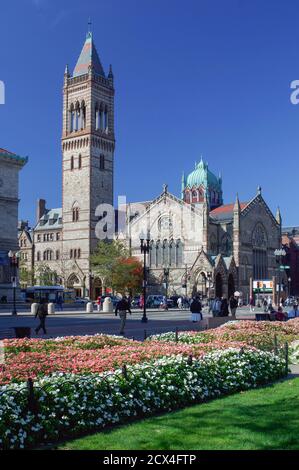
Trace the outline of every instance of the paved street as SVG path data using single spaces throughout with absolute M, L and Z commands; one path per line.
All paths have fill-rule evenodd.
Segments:
M 47 335 L 43 336 L 40 332 L 40 337 L 46 338 L 73 335 L 81 335 L 101 333 L 118 334 L 120 321 L 113 313 L 108 314 L 100 313 L 87 314 L 82 310 L 75 311 L 67 311 L 56 313 L 47 317 Z M 139 339 L 144 339 L 144 330 L 146 330 L 147 335 L 162 332 L 173 331 L 177 327 L 182 330 L 195 329 L 199 328 L 198 324 L 190 322 L 190 311 L 174 309 L 166 312 L 157 310 L 148 310 L 147 314 L 148 318 L 148 324 L 141 323 L 142 314 L 141 310 L 133 310 L 132 315 L 128 315 L 127 323 L 124 336 Z M 0 330 L 8 330 L 17 326 L 27 326 L 32 328 L 32 337 L 36 337 L 34 330 L 38 322 L 28 311 L 18 313 L 17 317 L 12 317 L 10 313 L 2 309 L 0 312 Z M 256 312 L 262 309 L 256 309 L 255 313 L 250 313 L 249 307 L 243 307 L 238 310 L 237 315 L 237 319 L 253 319 Z M 203 317 L 209 316 L 206 310 Z

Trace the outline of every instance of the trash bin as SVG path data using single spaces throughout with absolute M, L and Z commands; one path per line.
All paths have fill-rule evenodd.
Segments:
M 55 304 L 53 303 L 49 303 L 48 306 L 48 315 L 54 314 L 55 312 Z
M 106 313 L 112 313 L 113 311 L 113 305 L 110 297 L 106 297 L 104 300 L 103 307 L 103 312 Z
M 31 336 L 31 328 L 29 327 L 14 327 L 15 333 L 15 337 L 19 339 L 24 338 L 30 338 Z
M 32 303 L 31 306 L 31 314 L 35 316 L 37 312 L 38 304 L 36 303 Z

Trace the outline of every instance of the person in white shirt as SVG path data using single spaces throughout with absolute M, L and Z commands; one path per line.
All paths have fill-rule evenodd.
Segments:
M 299 317 L 299 312 L 298 307 L 295 303 L 293 306 L 293 309 L 288 312 L 288 319 L 295 318 L 295 317 Z

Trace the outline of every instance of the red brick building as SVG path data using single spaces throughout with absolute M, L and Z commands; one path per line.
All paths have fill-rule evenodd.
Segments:
M 287 277 L 292 280 L 289 283 L 290 295 L 299 296 L 299 227 L 287 227 L 282 229 L 282 244 L 286 252 L 286 256 L 284 260 L 284 265 L 290 266 L 290 269 L 286 270 Z

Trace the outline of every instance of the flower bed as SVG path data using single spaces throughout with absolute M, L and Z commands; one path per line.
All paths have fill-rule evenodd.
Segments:
M 279 343 L 291 342 L 299 338 L 299 319 L 294 319 L 287 322 L 247 321 L 237 321 L 222 325 L 222 327 L 202 332 L 179 332 L 178 337 L 179 343 L 188 344 L 196 344 L 213 343 L 215 342 L 226 343 L 228 347 L 233 342 L 242 342 L 250 346 L 253 346 L 263 350 L 273 350 L 275 335 Z M 175 333 L 166 333 L 164 334 L 151 336 L 147 341 L 152 341 L 171 342 L 175 341 Z
M 81 375 L 69 374 L 56 374 L 37 379 L 34 387 L 37 406 L 36 413 L 28 410 L 28 393 L 24 384 L 14 383 L 0 387 L 0 449 L 29 447 L 42 442 L 52 442 L 58 439 L 80 435 L 84 432 L 100 429 L 109 424 L 123 422 L 129 418 L 139 416 L 147 416 L 159 411 L 169 411 L 186 405 L 265 384 L 283 376 L 285 372 L 285 365 L 282 359 L 270 353 L 254 350 L 227 349 L 210 353 L 199 359 L 189 360 L 182 355 L 167 357 L 145 363 L 128 366 L 126 375 L 118 369 L 108 375 L 98 374 Z
M 187 356 L 191 354 L 195 357 L 200 357 L 206 353 L 218 349 L 227 349 L 227 343 L 218 341 L 202 344 L 181 344 L 154 342 L 139 342 L 116 337 L 101 335 L 83 337 L 63 338 L 56 340 L 39 340 L 35 339 L 5 340 L 5 364 L 0 367 L 0 385 L 15 381 L 20 381 L 52 374 L 58 372 L 78 374 L 99 373 L 121 367 L 124 363 L 133 364 L 144 362 L 156 358 L 180 354 Z M 246 347 L 246 343 L 238 342 L 230 342 L 231 347 Z

